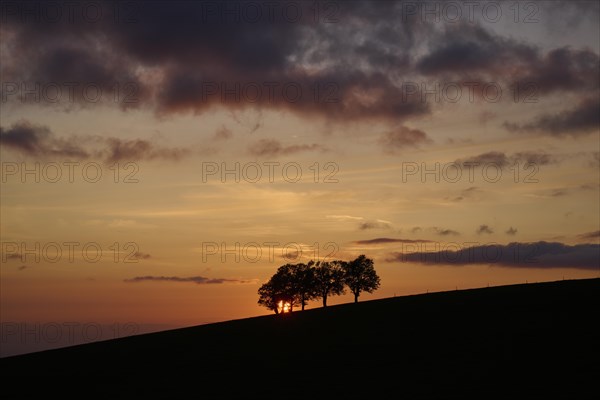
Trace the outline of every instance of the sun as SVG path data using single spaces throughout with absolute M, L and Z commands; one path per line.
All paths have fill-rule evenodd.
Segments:
M 291 311 L 290 310 L 291 306 L 289 302 L 286 302 L 280 301 L 279 300 L 278 307 L 279 312 L 283 313 L 287 313 Z

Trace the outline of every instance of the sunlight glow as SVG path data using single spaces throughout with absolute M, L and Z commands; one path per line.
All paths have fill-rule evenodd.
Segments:
M 291 306 L 289 302 L 284 303 L 283 301 L 279 301 L 278 306 L 278 311 L 281 313 L 286 313 L 290 312 L 290 310 Z

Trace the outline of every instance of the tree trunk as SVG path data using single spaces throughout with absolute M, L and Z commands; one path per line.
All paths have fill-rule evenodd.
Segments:
M 303 294 L 301 301 L 301 310 L 304 311 L 305 307 L 305 299 Z
M 357 303 L 358 301 L 359 294 L 355 293 L 354 296 L 354 302 Z
M 327 295 L 325 295 L 327 294 L 323 295 L 323 307 L 326 307 L 327 305 Z

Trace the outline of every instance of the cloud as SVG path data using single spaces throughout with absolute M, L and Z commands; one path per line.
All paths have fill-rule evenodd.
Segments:
M 507 155 L 506 153 L 497 151 L 489 151 L 491 152 L 482 153 L 478 155 L 456 160 L 455 163 L 462 165 L 469 165 L 475 167 L 481 167 L 493 164 L 501 168 L 504 168 L 513 165 L 517 163 L 523 167 L 528 164 L 534 164 L 538 166 L 556 164 L 560 163 L 560 157 L 541 151 L 526 151 L 513 153 L 512 155 Z
M 278 140 L 272 139 L 262 139 L 249 146 L 249 153 L 255 156 L 272 156 L 289 155 L 307 151 L 325 151 L 326 149 L 322 145 L 313 143 L 313 144 L 292 145 L 286 146 L 282 145 Z
M 98 137 L 86 137 L 74 136 L 67 138 L 58 137 L 46 126 L 32 124 L 27 121 L 20 121 L 7 128 L 0 127 L 0 143 L 10 149 L 31 157 L 42 158 L 103 159 L 107 164 L 122 161 L 163 160 L 176 161 L 192 154 L 191 150 L 187 148 L 169 148 L 141 139 L 133 139 L 125 140 L 113 137 L 104 138 Z
M 136 251 L 133 255 L 133 258 L 138 260 L 147 259 L 151 258 L 151 255 L 147 253 L 137 252 Z
M 347 215 L 327 215 L 326 218 L 329 219 L 333 219 L 341 221 L 354 221 L 361 220 L 365 219 L 363 217 Z
M 391 120 L 429 113 L 429 107 L 417 100 L 402 100 L 399 82 L 389 73 L 390 69 L 409 66 L 409 52 L 415 39 L 407 27 L 419 22 L 417 17 L 397 25 L 402 16 L 399 4 L 371 4 L 364 2 L 340 5 L 346 18 L 353 20 L 352 24 L 315 23 L 313 6 L 306 2 L 280 1 L 275 8 L 254 2 L 250 12 L 245 1 L 208 2 L 151 2 L 135 8 L 132 23 L 114 23 L 115 19 L 128 18 L 122 14 L 117 16 L 113 2 L 97 1 L 102 19 L 94 24 L 81 20 L 38 21 L 31 24 L 9 13 L 3 21 L 3 37 L 10 37 L 13 50 L 3 56 L 3 76 L 9 81 L 53 82 L 64 83 L 75 79 L 82 84 L 97 83 L 100 89 L 110 90 L 116 82 L 123 84 L 130 82 L 137 88 L 134 106 L 149 106 L 160 114 L 187 112 L 202 113 L 219 104 L 229 109 L 256 108 L 286 110 L 306 116 L 316 116 L 341 121 L 384 118 Z M 287 2 L 298 12 L 298 20 L 291 21 L 283 11 Z M 258 20 L 235 19 L 236 10 L 254 16 L 258 8 Z M 85 99 L 78 95 L 76 100 L 85 105 Z
M 457 202 L 467 199 L 471 198 L 475 198 L 483 192 L 480 188 L 476 187 L 468 187 L 470 188 L 463 189 L 458 196 L 450 198 L 445 198 L 452 201 Z
M 14 124 L 9 128 L 4 128 L 0 127 L 0 142 L 2 145 L 27 155 L 41 157 L 67 157 L 81 159 L 90 157 L 90 153 L 84 149 L 77 143 L 79 139 L 69 140 L 60 138 L 56 138 L 49 128 L 45 126 L 32 124 L 27 121 L 21 121 Z
M 465 85 L 469 82 L 498 82 L 505 87 L 519 87 L 529 82 L 537 83 L 541 94 L 569 92 L 579 96 L 594 96 L 598 90 L 598 55 L 595 51 L 562 46 L 548 49 L 484 27 L 478 21 L 466 23 L 467 10 L 463 8 L 461 22 L 446 24 L 422 17 L 421 13 L 407 14 L 404 2 L 368 1 L 337 2 L 334 15 L 324 13 L 315 22 L 314 5 L 309 2 L 283 1 L 267 8 L 267 2 L 232 1 L 223 2 L 176 2 L 152 1 L 135 8 L 131 21 L 125 22 L 129 15 L 115 15 L 117 8 L 112 1 L 96 1 L 102 18 L 93 24 L 81 18 L 61 18 L 52 21 L 21 18 L 19 12 L 3 14 L 2 45 L 3 49 L 2 82 L 55 83 L 61 86 L 76 81 L 75 102 L 82 105 L 95 105 L 84 97 L 82 88 L 94 83 L 118 107 L 145 107 L 160 115 L 185 112 L 201 114 L 215 108 L 287 111 L 308 118 L 316 117 L 337 122 L 374 121 L 395 124 L 431 114 L 434 108 L 430 101 L 421 101 L 421 95 L 407 95 L 404 82 L 454 81 Z M 588 1 L 584 6 L 569 6 L 569 16 L 576 15 L 578 20 L 597 15 L 597 6 Z M 134 89 L 129 102 L 112 100 L 119 86 L 121 95 L 128 84 Z M 300 16 L 292 22 L 283 11 L 290 3 Z M 235 15 L 256 15 L 258 6 L 259 17 L 253 21 Z M 404 149 L 406 137 L 391 139 Z M 331 16 L 344 23 L 326 23 Z M 18 103 L 18 96 L 11 96 L 11 102 Z M 553 7 L 544 2 L 543 11 Z
M 375 220 L 373 221 L 369 221 L 361 222 L 358 227 L 359 230 L 382 229 L 389 229 L 391 228 L 391 224 L 389 222 L 380 220 Z
M 588 95 L 598 90 L 600 79 L 597 72 L 600 67 L 598 54 L 589 49 L 576 49 L 566 46 L 554 48 L 543 54 L 537 46 L 493 33 L 476 24 L 454 24 L 433 33 L 430 39 L 435 45 L 431 46 L 431 50 L 420 58 L 416 64 L 416 70 L 426 76 L 446 76 L 459 82 L 466 82 L 476 80 L 483 81 L 486 77 L 509 86 L 513 94 L 521 101 L 552 93 L 577 93 Z M 585 7 L 578 10 L 579 19 L 585 13 Z M 544 7 L 545 11 L 552 6 Z
M 517 234 L 518 230 L 515 228 L 514 228 L 511 226 L 505 233 L 508 235 L 513 236 Z
M 198 284 L 212 284 L 235 283 L 248 283 L 253 281 L 247 280 L 230 279 L 222 278 L 210 278 L 199 276 L 186 277 L 168 276 L 139 276 L 129 279 L 125 279 L 124 282 L 131 283 L 135 283 L 148 281 L 157 282 L 190 282 Z
M 386 132 L 379 140 L 379 142 L 383 147 L 385 153 L 394 153 L 398 151 L 403 150 L 408 147 L 417 147 L 422 144 L 431 143 L 432 141 L 427 135 L 426 133 L 418 129 L 413 129 L 403 126 L 402 126 L 394 130 Z
M 533 47 L 525 45 L 514 40 L 502 38 L 477 25 L 460 24 L 456 26 L 450 26 L 435 38 L 436 45 L 434 49 L 419 60 L 416 66 L 417 70 L 425 75 L 453 74 L 458 76 L 462 76 L 476 72 L 485 73 L 494 72 L 500 75 L 502 67 L 507 65 L 526 64 L 536 60 L 536 51 Z
M 431 242 L 430 240 L 418 239 L 414 240 L 408 239 L 384 238 L 374 238 L 376 239 L 354 241 L 354 244 L 368 245 L 372 244 L 395 243 L 424 243 Z
M 539 116 L 532 121 L 522 124 L 506 122 L 502 125 L 511 132 L 524 133 L 532 133 L 536 132 L 555 137 L 563 137 L 568 136 L 575 137 L 579 137 L 595 133 L 600 129 L 600 100 L 597 96 L 583 100 L 576 106 L 568 110 L 553 114 L 546 114 Z
M 100 152 L 105 154 L 104 159 L 109 163 L 121 161 L 156 160 L 156 159 L 176 161 L 181 159 L 191 154 L 190 150 L 186 148 L 168 148 L 159 146 L 149 141 L 140 139 L 127 140 L 123 140 L 116 138 L 109 138 L 105 140 L 106 149 Z
M 534 164 L 539 166 L 546 165 L 557 164 L 560 162 L 560 158 L 558 156 L 546 153 L 542 151 L 526 151 L 514 153 L 510 158 L 510 162 L 514 164 L 516 162 L 522 165 L 530 164 Z
M 600 152 L 591 152 L 590 155 L 591 160 L 588 163 L 589 166 L 593 168 L 600 168 Z
M 596 231 L 594 231 L 585 233 L 578 235 L 578 238 L 585 240 L 596 240 L 600 238 L 600 230 Z
M 224 126 L 222 126 L 216 131 L 213 137 L 213 140 L 224 141 L 231 139 L 233 136 L 233 134 L 231 130 Z
M 281 254 L 280 257 L 289 260 L 296 260 L 299 256 L 300 253 L 297 251 L 288 251 L 288 252 Z
M 480 225 L 476 232 L 478 235 L 481 234 L 485 233 L 486 234 L 491 234 L 494 232 L 488 225 L 482 224 L 484 225 Z
M 553 189 L 549 194 L 549 196 L 554 197 L 561 197 L 567 195 L 569 191 L 568 188 L 559 188 L 557 189 Z
M 20 271 L 24 270 L 28 268 L 28 266 L 24 265 L 20 265 L 22 266 L 18 267 L 19 272 Z
M 470 164 L 475 166 L 480 165 L 478 166 L 485 165 L 494 164 L 500 167 L 504 167 L 510 164 L 509 159 L 504 152 L 491 151 L 467 158 L 463 159 L 459 159 L 455 161 L 458 164 Z
M 433 228 L 436 233 L 441 236 L 448 236 L 452 235 L 453 236 L 457 236 L 461 234 L 457 231 L 450 229 L 448 229 L 435 227 Z
M 512 242 L 506 245 L 494 244 L 461 248 L 457 250 L 405 253 L 394 252 L 385 260 L 389 262 L 412 262 L 427 265 L 448 265 L 461 266 L 479 264 L 502 267 L 521 268 L 539 268 L 543 269 L 556 268 L 567 268 L 593 270 L 598 270 L 600 263 L 600 245 L 594 244 L 567 245 L 562 243 L 541 241 L 529 243 Z
M 525 73 L 512 83 L 513 91 L 519 87 L 523 93 L 528 86 L 533 89 L 529 93 L 536 95 L 554 92 L 564 92 L 575 91 L 586 92 L 598 90 L 599 84 L 598 70 L 600 66 L 599 58 L 597 54 L 588 49 L 575 49 L 567 47 L 563 47 L 550 50 L 545 56 L 536 57 L 535 62 L 529 63 Z
M 534 197 L 554 198 L 558 198 L 567 196 L 571 195 L 575 195 L 578 193 L 585 193 L 598 190 L 600 184 L 594 183 L 586 183 L 584 184 L 580 184 L 576 186 L 551 188 L 537 191 L 535 194 L 529 194 L 529 196 Z

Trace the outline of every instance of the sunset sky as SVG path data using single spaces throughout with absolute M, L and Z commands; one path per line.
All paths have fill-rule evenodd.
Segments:
M 258 2 L 125 2 L 39 3 L 3 1 L 0 26 L 1 119 L 1 323 L 42 323 L 87 322 L 172 328 L 270 313 L 257 305 L 257 290 L 281 264 L 319 259 L 352 259 L 363 253 L 374 260 L 382 288 L 360 300 L 472 287 L 599 276 L 600 232 L 600 11 L 598 2 L 394 2 L 390 1 Z M 330 299 L 330 305 L 352 301 L 350 294 Z

